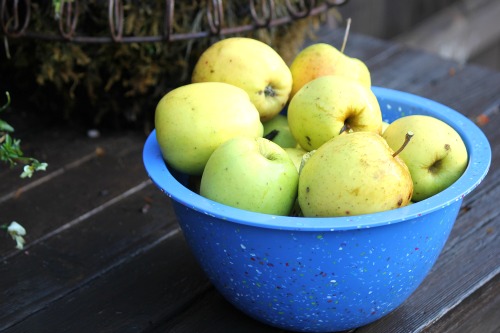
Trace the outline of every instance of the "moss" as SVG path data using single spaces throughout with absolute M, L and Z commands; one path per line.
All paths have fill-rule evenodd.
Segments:
M 149 131 L 156 103 L 169 90 L 188 82 L 196 59 L 217 38 L 207 38 L 166 43 L 108 43 L 98 44 L 51 41 L 34 38 L 8 38 L 10 58 L 0 64 L 0 77 L 8 77 L 15 81 L 18 88 L 34 106 L 44 105 L 45 111 L 65 120 L 78 119 L 94 126 L 140 123 Z M 240 35 L 259 39 L 272 45 L 289 64 L 306 37 L 322 17 L 316 16 L 275 28 L 254 30 Z M 164 2 L 124 1 L 124 36 L 143 36 L 160 35 L 164 24 Z M 76 35 L 109 36 L 109 30 L 107 2 L 93 0 L 79 2 L 81 7 Z M 207 30 L 205 1 L 186 2 L 176 0 L 173 33 L 180 33 Z M 58 22 L 52 8 L 33 3 L 29 30 L 42 34 L 56 34 Z M 247 0 L 237 0 L 225 5 L 224 26 L 237 26 L 251 23 Z M 283 1 L 275 1 L 278 16 L 286 15 Z M 13 82 L 9 82 L 5 88 L 14 91 Z

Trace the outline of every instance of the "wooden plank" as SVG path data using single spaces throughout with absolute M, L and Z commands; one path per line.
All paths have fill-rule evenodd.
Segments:
M 354 33 L 350 33 L 345 47 L 344 54 L 350 57 L 358 58 L 366 62 L 367 66 L 370 68 L 373 63 L 385 58 L 390 55 L 398 52 L 402 47 L 401 45 L 384 41 L 368 36 Z M 313 37 L 309 39 L 304 43 L 304 47 L 308 46 L 315 43 L 326 43 L 332 45 L 340 50 L 343 42 L 345 32 L 345 28 L 337 29 L 322 27 L 321 29 L 314 33 Z
M 429 54 L 423 53 L 417 53 L 410 49 L 401 49 L 399 53 L 387 57 L 380 62 L 374 65 L 372 72 L 373 85 L 419 94 L 423 87 L 429 86 L 449 75 L 450 69 L 454 67 L 454 63 L 445 61 L 436 58 Z M 413 73 L 408 78 L 408 72 Z
M 26 156 L 34 157 L 49 164 L 46 172 L 41 172 L 34 175 L 32 179 L 20 179 L 19 176 L 22 171 L 22 166 L 20 165 L 12 169 L 5 167 L 0 168 L 0 176 L 2 180 L 0 183 L 0 203 L 22 192 L 24 187 L 33 187 L 32 183 L 40 182 L 42 178 L 46 178 L 50 179 L 50 174 L 59 174 L 64 170 L 69 168 L 76 167 L 79 162 L 82 163 L 96 156 L 96 149 L 103 149 L 108 152 L 112 152 L 113 148 L 121 145 L 126 146 L 130 145 L 134 137 L 138 140 L 140 136 L 136 133 L 130 133 L 127 135 L 107 134 L 95 139 L 90 139 L 80 130 L 59 129 L 51 127 L 44 127 L 44 123 L 36 123 L 32 125 L 30 132 L 22 131 L 18 134 L 17 127 L 13 137 L 21 140 L 21 146 Z M 36 114 L 29 114 L 27 121 L 29 123 L 33 122 L 32 118 L 36 118 Z
M 152 333 L 168 332 L 172 333 L 195 332 L 200 333 L 221 332 L 255 333 L 253 332 L 266 333 L 282 333 L 286 331 L 262 323 L 254 320 L 238 310 L 234 306 L 224 299 L 222 295 L 213 288 L 211 288 L 192 306 L 174 319 L 156 327 L 147 332 Z
M 0 285 L 7 286 L 1 290 L 0 317 L 0 330 L 20 322 L 37 313 L 59 299 L 63 299 L 93 280 L 101 278 L 130 258 L 141 257 L 140 254 L 152 246 L 167 233 L 178 227 L 169 200 L 147 181 L 143 186 L 138 187 L 127 196 L 103 210 L 41 242 L 11 260 L 4 260 L 0 266 Z M 146 201 L 150 206 L 148 213 L 143 213 L 142 208 Z M 119 278 L 115 276 L 112 280 L 107 279 L 111 284 L 118 283 Z M 180 263 L 176 263 L 174 270 L 179 270 Z M 168 258 L 164 266 L 160 266 L 164 269 L 168 266 Z M 136 271 L 134 276 L 139 276 Z
M 424 330 L 425 333 L 452 333 L 457 332 L 480 333 L 495 333 L 500 331 L 500 277 L 497 276 L 474 293 L 458 306 L 454 310 L 450 311 L 440 320 Z
M 398 36 L 397 41 L 403 43 L 431 52 L 445 58 L 453 59 L 462 64 L 466 63 L 473 57 L 490 46 L 498 42 L 500 38 L 500 26 L 497 21 L 500 14 L 500 3 L 496 0 L 464 0 L 458 4 L 450 6 L 444 10 L 438 13 L 407 33 Z
M 115 139 L 101 146 L 101 154 L 91 153 L 84 160 L 78 159 L 63 166 L 60 171 L 54 170 L 55 175 L 48 174 L 49 179 L 1 203 L 0 210 L 5 221 L 15 220 L 22 224 L 28 231 L 27 240 L 27 249 L 40 237 L 66 224 L 132 187 L 147 179 L 147 175 L 144 170 L 141 157 L 142 143 L 137 136 L 127 136 L 122 139 Z M 0 260 L 18 253 L 15 249 L 12 242 L 0 242 Z M 77 149 L 73 144 L 69 144 L 62 150 Z
M 453 3 L 459 2 L 456 0 L 407 0 L 403 1 L 397 0 L 373 0 L 369 1 L 349 1 L 344 5 L 337 8 L 344 19 L 349 17 L 353 19 L 352 29 L 356 32 L 377 37 L 382 39 L 391 38 L 398 34 L 411 29 L 417 24 L 442 9 Z
M 418 52 L 409 48 L 402 48 L 397 51 L 370 65 L 373 85 L 405 91 L 433 99 L 469 116 L 476 116 L 495 103 L 500 103 L 499 97 L 500 91 L 500 74 L 478 66 L 472 66 L 460 67 L 456 62 L 438 58 L 428 53 Z M 412 77 L 407 77 L 410 72 Z
M 500 105 L 500 72 L 494 72 L 479 66 L 472 65 L 462 68 L 456 67 L 455 74 L 447 76 L 443 80 L 435 82 L 431 85 L 424 87 L 417 92 L 425 96 L 431 96 L 436 100 L 445 104 L 470 117 L 475 117 L 494 105 Z
M 46 304 L 36 312 L 30 314 L 5 331 L 9 333 L 30 332 L 42 327 L 45 332 L 144 332 L 164 321 L 171 319 L 193 303 L 197 303 L 197 298 L 206 291 L 209 285 L 194 257 L 190 253 L 180 231 L 173 223 L 166 228 L 157 231 L 155 237 L 151 237 L 149 246 L 142 245 L 134 255 L 129 255 L 113 267 L 97 274 L 93 278 L 74 288 L 72 292 L 62 296 Z M 143 223 L 144 221 L 135 219 L 135 223 Z

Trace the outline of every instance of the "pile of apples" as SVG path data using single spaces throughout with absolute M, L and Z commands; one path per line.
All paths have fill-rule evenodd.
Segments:
M 399 208 L 434 195 L 449 186 L 461 176 L 467 166 L 468 154 L 460 135 L 450 126 L 434 117 L 419 115 L 404 116 L 389 124 L 383 121 L 379 104 L 371 89 L 370 71 L 362 61 L 348 56 L 331 45 L 318 43 L 302 49 L 289 67 L 275 50 L 266 44 L 251 38 L 233 37 L 217 42 L 205 50 L 196 63 L 192 76 L 192 82 L 168 92 L 158 103 L 155 114 L 156 137 L 164 159 L 171 168 L 199 179 L 199 194 L 220 203 L 246 210 L 274 215 L 318 217 L 359 215 Z

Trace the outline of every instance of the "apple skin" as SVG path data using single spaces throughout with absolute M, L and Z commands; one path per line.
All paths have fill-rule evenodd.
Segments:
M 316 43 L 305 48 L 299 52 L 290 65 L 290 70 L 292 74 L 293 82 L 291 96 L 292 97 L 307 83 L 319 77 L 327 75 L 338 75 L 356 80 L 366 87 L 371 88 L 371 76 L 368 68 L 362 60 L 349 57 L 330 44 L 322 43 Z
M 209 159 L 201 178 L 200 195 L 217 202 L 230 206 L 246 210 L 268 214 L 285 216 L 290 214 L 296 199 L 298 183 L 298 172 L 288 154 L 279 146 L 273 142 L 264 138 L 237 137 L 227 141 L 216 149 Z
M 182 86 L 171 91 L 164 95 L 157 105 L 155 112 L 155 119 L 156 137 L 163 156 L 167 163 L 180 172 L 190 175 L 201 175 L 208 159 L 214 150 L 225 141 L 236 136 L 261 137 L 263 133 L 263 126 L 260 120 L 258 112 L 245 91 L 230 84 L 215 82 L 206 83 L 195 83 Z
M 292 85 L 292 76 L 289 68 L 280 55 L 268 45 L 255 39 L 242 37 L 232 37 L 216 42 L 204 51 L 195 65 L 192 76 L 192 82 L 203 82 L 210 81 L 225 82 L 239 87 L 246 91 L 259 112 L 262 122 L 270 120 L 284 108 L 288 101 Z
M 444 122 L 434 117 L 422 115 L 409 115 L 398 119 L 391 123 L 382 135 L 392 149 L 397 150 L 402 144 L 408 131 L 414 132 L 411 140 L 399 155 L 406 163 L 411 173 L 414 185 L 414 192 L 412 201 L 417 202 L 423 200 L 440 192 L 454 183 L 464 172 L 468 163 L 468 153 L 465 145 L 459 134 L 450 126 Z
M 368 131 L 380 134 L 382 129 L 382 115 L 378 101 L 371 89 L 364 86 L 353 80 L 338 76 L 323 76 L 307 83 L 290 101 L 287 114 L 290 130 L 301 147 L 308 151 L 316 149 L 332 138 L 349 131 L 342 131 L 346 124 L 353 131 Z
M 265 136 L 274 130 L 278 130 L 278 134 L 271 140 L 279 145 L 283 148 L 297 147 L 297 143 L 290 130 L 287 117 L 281 114 L 279 114 L 267 122 L 263 123 L 264 131 L 264 136 Z
M 297 171 L 300 171 L 300 168 L 302 161 L 303 156 L 308 152 L 303 149 L 298 147 L 290 147 L 288 148 L 284 148 L 284 149 L 290 157 L 296 167 Z
M 398 156 L 392 157 L 393 151 L 379 134 L 371 132 L 354 132 L 331 139 L 311 154 L 302 167 L 299 178 L 298 201 L 304 216 L 313 217 L 346 216 L 358 215 L 379 212 L 402 207 L 409 203 L 412 195 L 413 186 L 409 170 L 402 160 Z
M 385 121 L 383 121 L 382 126 L 382 128 L 381 133 L 383 134 L 387 128 L 387 127 L 391 124 Z

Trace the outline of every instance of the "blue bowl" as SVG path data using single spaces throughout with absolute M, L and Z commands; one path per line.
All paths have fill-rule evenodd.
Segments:
M 411 295 L 428 273 L 442 250 L 458 214 L 464 196 L 471 192 L 486 176 L 491 160 L 491 148 L 484 134 L 473 122 L 459 113 L 441 104 L 415 95 L 379 87 L 372 87 L 382 109 L 384 120 L 390 122 L 405 115 L 418 114 L 431 115 L 451 125 L 463 138 L 469 153 L 469 164 L 463 175 L 450 187 L 428 199 L 396 210 L 358 216 L 325 218 L 283 217 L 250 212 L 223 205 L 200 196 L 186 187 L 188 177 L 171 170 L 164 162 L 154 132 L 150 134 L 145 144 L 143 155 L 145 167 L 152 181 L 172 200 L 177 217 L 188 244 L 212 283 L 225 298 L 244 313 L 264 323 L 287 330 L 310 332 L 327 332 L 347 330 L 368 324 L 391 312 Z

